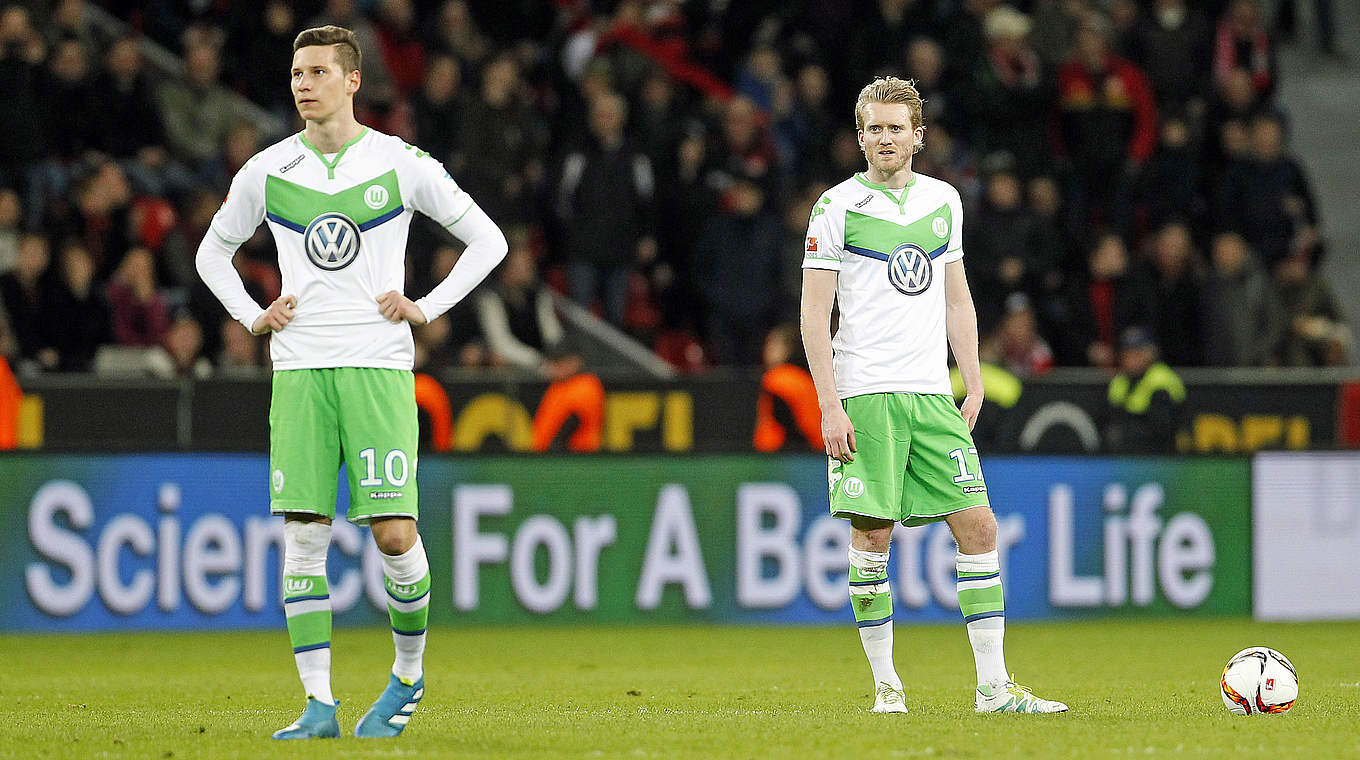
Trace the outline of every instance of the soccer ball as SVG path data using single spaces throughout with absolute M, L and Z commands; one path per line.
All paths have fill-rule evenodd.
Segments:
M 1288 711 L 1296 701 L 1298 690 L 1297 672 L 1291 662 L 1281 653 L 1267 647 L 1249 647 L 1232 656 L 1224 668 L 1220 682 L 1222 699 L 1230 712 L 1237 715 L 1249 715 L 1255 713 L 1283 713 Z

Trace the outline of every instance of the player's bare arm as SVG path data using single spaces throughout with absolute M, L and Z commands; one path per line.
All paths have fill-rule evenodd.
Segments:
M 251 329 L 255 335 L 281 331 L 294 317 L 297 304 L 296 296 L 289 294 L 275 299 L 270 305 L 254 322 Z
M 392 290 L 378 296 L 376 299 L 383 317 L 394 323 L 405 321 L 415 325 L 423 325 L 428 321 L 425 315 L 416 303 L 398 291 Z
M 962 259 L 945 264 L 946 329 L 949 345 L 961 374 L 966 394 L 960 410 L 971 432 L 975 424 L 984 398 L 984 389 L 981 376 L 978 348 L 979 342 L 976 312 L 967 281 Z
M 833 374 L 830 320 L 839 274 L 834 270 L 804 269 L 800 311 L 801 331 L 810 370 L 815 384 L 822 421 L 822 434 L 827 455 L 843 462 L 852 462 L 857 449 L 854 428 L 838 397 Z

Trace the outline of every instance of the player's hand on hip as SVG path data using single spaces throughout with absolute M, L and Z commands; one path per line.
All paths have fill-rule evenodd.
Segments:
M 969 430 L 972 431 L 975 425 L 982 405 L 983 400 L 982 396 L 968 395 L 965 398 L 960 408 L 960 412 L 968 426 Z
M 395 322 L 405 321 L 416 325 L 424 325 L 427 320 L 423 312 L 414 302 L 398 291 L 392 290 L 378 296 L 376 300 L 380 306 L 380 310 L 384 317 L 390 321 Z
M 290 294 L 281 296 L 273 301 L 263 314 L 258 317 L 253 324 L 251 330 L 256 335 L 280 331 L 293 319 L 297 302 L 296 296 Z
M 838 405 L 822 410 L 822 432 L 826 454 L 830 457 L 846 463 L 853 462 L 853 454 L 857 449 L 854 427 L 845 410 Z

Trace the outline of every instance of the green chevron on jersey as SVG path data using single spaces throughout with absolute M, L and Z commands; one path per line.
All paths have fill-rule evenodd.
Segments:
M 278 217 L 300 229 L 305 227 L 320 214 L 331 212 L 343 213 L 362 228 L 366 223 L 392 214 L 403 206 L 396 169 L 392 169 L 377 177 L 332 194 L 299 185 L 272 174 L 266 176 L 265 187 L 266 214 Z
M 887 255 L 904 243 L 912 243 L 929 254 L 949 242 L 953 224 L 951 208 L 947 203 L 908 225 L 901 225 L 888 219 L 863 214 L 847 209 L 845 220 L 845 246 L 865 249 Z

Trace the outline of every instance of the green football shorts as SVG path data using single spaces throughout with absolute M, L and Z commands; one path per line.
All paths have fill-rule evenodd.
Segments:
M 346 464 L 350 497 L 347 520 L 363 526 L 375 517 L 418 516 L 416 479 L 418 428 L 413 372 L 393 369 L 343 367 L 339 368 L 274 371 L 269 419 L 270 426 L 271 513 L 300 512 L 335 518 L 340 464 Z
M 882 393 L 852 397 L 841 401 L 854 427 L 857 447 L 853 462 L 846 464 L 830 457 L 828 473 L 831 514 L 839 519 L 859 515 L 918 525 L 940 520 L 952 513 L 977 506 L 990 506 L 976 448 L 968 428 L 951 396 L 940 394 Z

